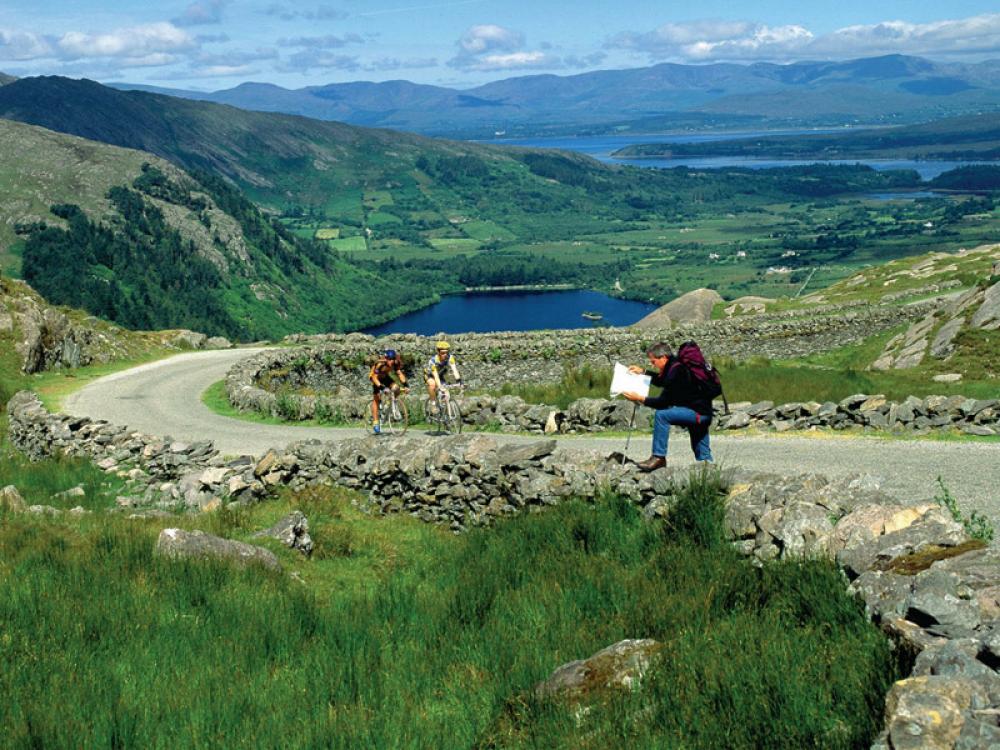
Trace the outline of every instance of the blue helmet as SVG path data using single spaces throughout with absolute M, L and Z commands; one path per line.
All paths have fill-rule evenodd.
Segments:
M 392 349 L 387 349 L 384 353 L 385 358 L 391 360 L 396 359 L 397 355 L 396 350 Z

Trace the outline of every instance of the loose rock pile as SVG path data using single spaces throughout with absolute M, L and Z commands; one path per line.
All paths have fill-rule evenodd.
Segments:
M 725 523 L 728 534 L 743 553 L 759 561 L 810 556 L 835 558 L 879 625 L 916 659 L 913 676 L 896 684 L 887 698 L 886 730 L 874 747 L 878 750 L 908 747 L 986 747 L 1000 739 L 1000 552 L 970 540 L 964 528 L 933 502 L 899 502 L 882 492 L 877 479 L 857 477 L 831 481 L 816 474 L 790 477 L 728 470 Z M 59 454 L 103 456 L 105 470 L 122 472 L 147 486 L 146 500 L 195 508 L 260 501 L 277 488 L 334 482 L 366 493 L 365 507 L 376 513 L 404 513 L 460 531 L 521 512 L 537 511 L 571 498 L 591 499 L 613 492 L 640 506 L 648 519 L 667 514 L 679 489 L 690 479 L 686 471 L 664 469 L 644 475 L 633 466 L 592 454 L 556 451 L 556 440 L 505 444 L 483 435 L 387 440 L 359 438 L 336 443 L 299 442 L 256 460 L 246 457 L 225 463 L 208 444 L 180 451 L 163 441 L 98 422 L 48 414 L 34 395 L 22 391 L 9 404 L 12 444 L 34 457 Z M 174 531 L 158 546 L 163 554 L 212 554 L 219 543 Z M 268 533 L 302 541 L 302 519 L 290 518 Z M 249 560 L 259 551 L 227 548 L 219 551 Z

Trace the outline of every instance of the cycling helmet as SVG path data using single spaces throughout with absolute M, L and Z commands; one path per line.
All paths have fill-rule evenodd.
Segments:
M 436 349 L 441 350 L 447 350 L 451 348 L 448 342 L 443 340 L 441 340 L 436 343 Z
M 391 360 L 396 359 L 397 355 L 396 350 L 392 349 L 386 349 L 384 353 L 385 358 Z

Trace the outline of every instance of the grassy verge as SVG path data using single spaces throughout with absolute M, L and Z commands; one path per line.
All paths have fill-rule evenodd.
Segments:
M 0 422 L 0 487 L 13 484 L 17 488 L 27 504 L 50 505 L 63 510 L 80 505 L 88 510 L 101 510 L 112 506 L 123 485 L 121 481 L 108 475 L 86 460 L 67 458 L 37 462 L 32 462 L 11 447 L 7 439 L 7 421 L 5 417 Z M 60 497 L 59 493 L 77 487 L 83 487 L 84 496 Z
M 286 419 L 255 411 L 240 411 L 230 403 L 225 387 L 225 381 L 218 381 L 208 387 L 201 395 L 202 402 L 211 410 L 219 415 L 252 423 L 274 425 L 313 427 L 337 427 L 370 428 L 370 420 L 349 420 L 334 416 L 329 419 L 321 419 L 313 418 L 300 420 Z M 409 429 L 430 429 L 435 426 L 427 422 L 423 413 L 423 398 L 410 396 L 407 400 L 410 418 Z M 482 431 L 492 431 L 487 427 L 478 428 Z
M 864 369 L 879 354 L 890 335 L 876 337 L 861 344 L 842 348 L 834 352 L 789 360 L 773 360 L 761 357 L 740 361 L 722 358 L 716 360 L 729 402 L 770 400 L 775 403 L 839 401 L 855 393 L 882 394 L 891 400 L 904 400 L 907 396 L 948 395 L 958 394 L 981 399 L 995 398 L 997 391 L 996 371 L 1000 371 L 1000 340 L 986 332 L 976 332 L 959 340 L 960 353 L 966 351 L 970 358 L 974 353 L 980 365 L 964 381 L 954 384 L 933 382 L 930 377 L 937 371 L 926 367 L 902 371 L 877 372 Z M 552 404 L 564 408 L 578 398 L 608 398 L 612 371 L 584 366 L 576 369 L 567 369 L 559 382 L 544 384 L 507 383 L 498 393 L 519 396 L 532 403 Z
M 897 674 L 887 642 L 867 620 L 833 565 L 816 562 L 752 566 L 721 541 L 718 485 L 697 481 L 665 524 L 644 523 L 635 508 L 613 498 L 594 505 L 571 503 L 458 538 L 407 518 L 373 519 L 353 511 L 345 492 L 316 490 L 244 511 L 187 518 L 182 523 L 242 539 L 294 506 L 310 516 L 317 550 L 310 561 L 275 547 L 286 567 L 300 571 L 306 585 L 286 576 L 207 563 L 163 561 L 150 553 L 161 522 L 101 518 L 49 521 L 8 516 L 0 526 L 1 719 L 10 746 L 114 745 L 119 746 L 445 747 L 453 748 L 520 747 L 849 748 L 867 746 L 878 728 L 884 692 Z M 643 689 L 602 703 L 580 723 L 572 706 L 535 699 L 531 687 L 557 666 L 627 637 L 656 637 L 664 647 Z

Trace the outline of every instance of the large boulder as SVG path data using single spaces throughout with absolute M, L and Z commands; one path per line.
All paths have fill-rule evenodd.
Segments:
M 267 529 L 253 534 L 254 538 L 262 538 L 266 537 L 276 539 L 289 548 L 297 550 L 306 556 L 311 555 L 314 544 L 309 532 L 309 525 L 306 516 L 300 511 L 296 510 L 283 518 L 271 527 Z
M 0 509 L 5 509 L 11 512 L 18 513 L 27 511 L 27 505 L 14 485 L 9 485 L 0 489 Z
M 661 329 L 671 327 L 675 324 L 702 323 L 711 320 L 712 311 L 715 305 L 723 301 L 721 295 L 714 290 L 704 288 L 689 292 L 652 312 L 633 325 L 634 328 L 647 329 Z
M 160 533 L 154 549 L 154 554 L 174 559 L 195 558 L 209 558 L 231 561 L 241 567 L 259 565 L 271 570 L 280 571 L 282 568 L 276 556 L 267 549 L 237 541 L 220 538 L 201 531 L 187 531 L 176 528 L 166 528 Z
M 653 639 L 626 639 L 612 645 L 583 660 L 572 661 L 559 667 L 544 681 L 535 686 L 535 695 L 540 698 L 559 698 L 575 701 L 598 697 L 601 693 L 617 689 L 635 690 L 648 670 L 661 645 Z

